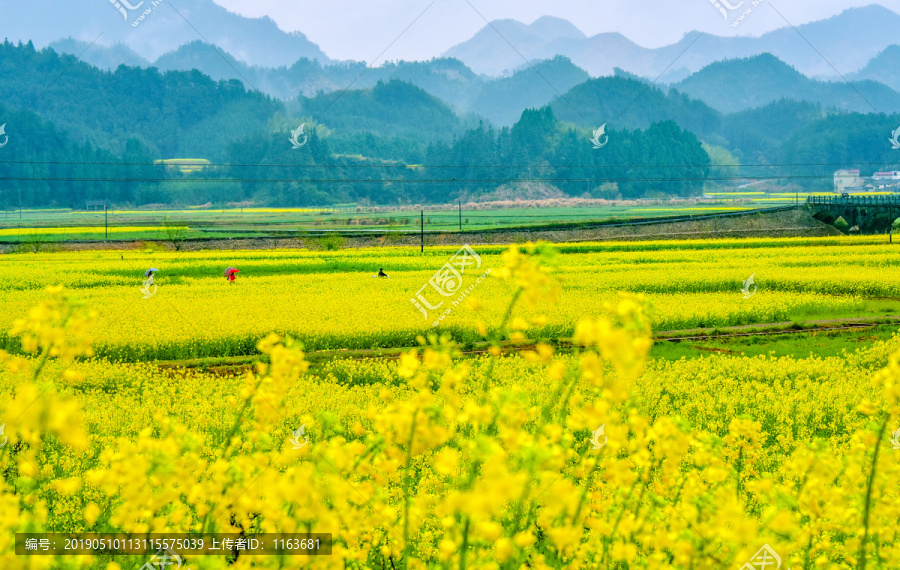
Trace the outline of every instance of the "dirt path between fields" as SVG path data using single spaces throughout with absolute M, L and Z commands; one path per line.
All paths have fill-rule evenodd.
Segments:
M 758 336 L 770 336 L 788 334 L 802 334 L 870 329 L 876 326 L 900 322 L 900 316 L 887 315 L 885 316 L 818 320 L 812 321 L 768 323 L 711 328 L 702 328 L 671 331 L 660 331 L 652 336 L 655 342 L 682 342 Z M 201 368 L 213 374 L 231 375 L 242 374 L 262 358 L 261 354 L 248 356 L 161 362 L 155 364 L 160 368 L 166 370 L 181 368 Z M 313 369 L 319 364 L 335 359 L 362 360 L 376 358 L 390 360 L 398 360 L 400 355 L 413 347 L 397 348 L 354 350 L 336 350 L 309 352 L 306 356 Z M 516 344 L 504 342 L 501 350 L 505 355 L 534 349 L 534 340 Z M 463 356 L 472 357 L 489 354 L 490 344 L 485 342 L 459 353 Z M 555 343 L 560 348 L 566 349 L 575 347 L 571 339 L 560 339 Z M 709 349 L 717 352 L 721 350 Z
M 654 334 L 654 340 L 664 340 L 685 338 L 690 338 L 694 336 L 735 336 L 728 333 L 746 333 L 750 331 L 758 330 L 757 334 L 765 334 L 793 332 L 809 332 L 820 331 L 824 328 L 837 329 L 865 328 L 873 325 L 900 322 L 900 316 L 886 315 L 874 317 L 864 317 L 803 321 L 798 322 L 792 321 L 781 322 L 730 326 L 726 327 L 704 328 L 690 329 L 671 331 L 659 331 Z M 843 325 L 835 328 L 829 325 Z

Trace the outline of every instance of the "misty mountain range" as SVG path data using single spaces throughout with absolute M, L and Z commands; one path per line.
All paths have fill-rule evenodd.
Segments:
M 165 71 L 197 69 L 215 80 L 238 80 L 253 89 L 284 100 L 343 90 L 369 88 L 393 78 L 412 83 L 449 104 L 460 114 L 481 117 L 497 125 L 512 125 L 525 109 L 543 106 L 590 77 L 621 75 L 649 78 L 662 87 L 668 85 L 725 113 L 758 107 L 783 98 L 811 101 L 836 110 L 864 112 L 892 112 L 898 109 L 900 82 L 900 46 L 894 44 L 900 16 L 878 5 L 852 9 L 826 20 L 771 32 L 758 38 L 687 34 L 679 43 L 656 49 L 642 48 L 618 33 L 587 37 L 569 21 L 546 16 L 529 25 L 511 20 L 498 20 L 436 59 L 418 62 L 397 61 L 369 69 L 363 62 L 334 62 L 302 34 L 282 32 L 270 18 L 251 19 L 231 13 L 209 0 L 182 0 L 177 9 L 157 10 L 136 30 L 113 21 L 120 16 L 100 1 L 78 12 L 66 26 L 68 33 L 77 28 L 77 39 L 51 37 L 64 31 L 58 22 L 41 17 L 42 11 L 30 5 L 17 5 L 8 21 L 0 22 L 0 32 L 9 36 L 13 30 L 40 47 L 44 42 L 59 53 L 71 54 L 99 68 L 113 70 L 122 64 Z M 202 33 L 184 22 L 203 21 Z M 832 64 L 853 84 L 838 78 Z M 805 42 L 815 44 L 821 56 Z M 106 30 L 95 42 L 100 27 Z M 12 1 L 0 0 L 0 8 Z
M 43 17 L 44 10 L 0 0 L 0 7 L 11 16 L 0 23 L 2 34 L 16 33 L 103 70 L 115 70 L 121 65 L 163 72 L 197 70 L 215 81 L 240 81 L 248 91 L 258 91 L 287 103 L 286 110 L 298 113 L 328 93 L 347 94 L 397 80 L 414 85 L 452 108 L 464 126 L 483 119 L 496 126 L 514 125 L 525 109 L 552 105 L 558 117 L 586 128 L 608 122 L 612 128 L 646 128 L 655 120 L 671 119 L 699 134 L 711 133 L 709 109 L 726 115 L 759 108 L 783 100 L 807 102 L 829 112 L 900 113 L 900 46 L 892 43 L 895 29 L 900 29 L 900 16 L 878 5 L 851 9 L 831 18 L 792 29 L 775 30 L 758 38 L 687 34 L 681 42 L 658 49 L 644 49 L 619 34 L 584 35 L 573 23 L 545 16 L 528 25 L 511 20 L 497 20 L 440 57 L 425 61 L 397 61 L 369 69 L 364 62 L 334 62 L 302 34 L 282 32 L 270 18 L 247 18 L 230 12 L 210 0 L 180 0 L 173 9 L 157 10 L 136 29 L 116 21 L 121 15 L 100 1 L 72 14 L 64 29 L 86 39 L 51 37 L 64 31 L 59 19 Z M 642 81 L 658 88 L 642 94 L 639 105 L 630 105 L 626 94 Z M 43 4 L 62 9 L 61 0 L 49 0 Z M 797 45 L 808 40 L 821 52 Z M 459 132 L 453 120 L 443 132 Z M 845 73 L 835 80 L 831 65 Z M 190 22 L 204 22 L 203 30 L 194 28 Z M 98 41 L 95 31 L 106 28 Z M 663 78 L 652 79 L 668 68 Z M 616 76 L 634 81 L 615 81 Z
M 770 53 L 810 77 L 833 78 L 860 71 L 870 60 L 897 41 L 900 15 L 879 5 L 851 9 L 826 20 L 775 30 L 759 37 L 727 37 L 691 32 L 675 44 L 658 48 L 643 48 L 619 33 L 603 33 L 588 37 L 569 21 L 547 15 L 528 25 L 514 20 L 496 20 L 478 32 L 471 38 L 434 57 L 458 59 L 478 75 L 497 76 L 515 72 L 533 60 L 547 60 L 561 54 L 593 76 L 612 75 L 616 67 L 639 76 L 676 82 L 714 62 Z M 320 48 L 299 32 L 284 32 L 269 18 L 248 18 L 232 13 L 210 0 L 175 0 L 162 4 L 134 29 L 111 5 L 101 1 L 84 3 L 73 11 L 69 2 L 48 0 L 38 3 L 24 3 L 17 0 L 0 0 L 0 36 L 13 41 L 31 41 L 39 48 L 66 38 L 95 44 L 85 56 L 89 62 L 114 69 L 120 62 L 129 65 L 147 65 L 193 41 L 205 41 L 218 47 L 249 67 L 289 68 L 304 57 L 324 65 L 334 63 Z M 66 13 L 66 18 L 48 18 L 51 13 Z M 188 60 L 175 58 L 182 67 Z M 82 44 L 71 44 L 79 51 Z
M 74 10 L 71 2 L 64 0 L 45 0 L 41 2 L 22 2 L 18 0 L 0 0 L 0 35 L 12 41 L 33 41 L 36 47 L 43 47 L 56 40 L 70 37 L 102 47 L 122 44 L 135 51 L 125 57 L 132 57 L 135 53 L 148 62 L 187 43 L 203 38 L 249 64 L 270 67 L 287 66 L 302 58 L 316 59 L 324 63 L 330 61 L 315 44 L 298 32 L 288 33 L 279 29 L 274 21 L 268 18 L 248 18 L 232 13 L 210 0 L 179 0 L 175 2 L 162 2 L 138 27 L 131 26 L 141 12 L 126 13 L 127 19 L 105 0 L 82 2 Z M 146 9 L 153 4 L 147 0 L 140 10 Z M 50 17 L 49 14 L 65 14 L 65 17 Z
M 526 169 L 576 158 L 586 164 L 754 164 L 772 175 L 772 165 L 794 161 L 825 166 L 790 184 L 818 185 L 833 165 L 883 164 L 883 170 L 896 169 L 886 138 L 900 123 L 900 46 L 889 42 L 886 28 L 900 23 L 900 15 L 872 5 L 802 27 L 804 35 L 828 46 L 843 46 L 838 60 L 844 76 L 835 80 L 818 63 L 805 57 L 783 29 L 758 38 L 719 38 L 695 34 L 670 47 L 649 51 L 609 34 L 586 38 L 568 21 L 545 17 L 528 26 L 510 21 L 493 23 L 507 38 L 520 43 L 529 62 L 502 61 L 487 28 L 442 56 L 426 61 L 397 61 L 369 69 L 364 62 L 333 61 L 301 34 L 284 34 L 271 20 L 242 18 L 206 0 L 188 0 L 137 27 L 141 34 L 157 33 L 148 44 L 137 46 L 129 35 L 104 37 L 105 44 L 78 36 L 54 39 L 55 27 L 28 28 L 29 6 L 17 10 L 13 19 L 36 35 L 33 44 L 0 43 L 0 121 L 17 144 L 3 150 L 22 164 L 45 159 L 45 140 L 58 140 L 57 158 L 114 164 L 129 160 L 147 164 L 159 158 L 192 157 L 243 165 L 280 163 L 290 131 L 305 124 L 311 145 L 293 159 L 347 169 L 346 178 L 373 177 L 346 184 L 337 194 L 310 183 L 242 184 L 244 191 L 267 204 L 316 204 L 363 199 L 381 203 L 421 199 L 445 199 L 447 194 L 414 180 L 446 177 L 447 169 L 395 171 L 401 165 L 444 164 L 451 158 L 460 169 L 455 180 L 495 178 L 497 172 L 479 172 L 482 164 L 513 164 L 508 176 L 516 179 Z M 86 190 L 76 184 L 63 188 L 36 179 L 25 169 L 32 204 L 116 193 L 124 203 L 233 200 L 210 191 L 182 195 L 176 188 L 135 182 L 122 188 L 101 181 Z M 205 35 L 211 44 L 184 33 L 176 19 L 189 14 L 215 20 L 221 35 Z M 586 137 L 601 124 L 620 143 L 603 154 L 591 153 Z M 573 184 L 552 191 L 647 195 L 639 185 L 586 188 Z M 691 184 L 657 184 L 652 193 L 687 195 L 700 191 L 705 171 L 698 171 Z M 696 40 L 695 44 L 657 81 L 668 50 Z M 498 189 L 473 182 L 455 184 L 457 195 L 485 195 Z M 586 47 L 614 40 L 619 48 L 585 59 Z M 597 174 L 560 169 L 559 176 L 569 179 Z M 91 33 L 91 21 L 78 14 L 72 19 Z M 381 177 L 404 177 L 404 184 L 380 183 Z M 735 173 L 721 168 L 713 172 L 727 178 Z M 291 180 L 297 173 L 286 170 L 281 180 Z
M 900 15 L 878 5 L 851 9 L 831 18 L 791 28 L 787 26 L 758 37 L 726 37 L 691 32 L 675 44 L 654 49 L 641 47 L 619 33 L 605 33 L 587 37 L 570 22 L 552 17 L 544 17 L 529 25 L 512 20 L 499 20 L 484 28 L 471 39 L 448 50 L 443 56 L 458 58 L 479 74 L 497 75 L 520 68 L 525 64 L 522 57 L 532 60 L 564 55 L 594 76 L 610 75 L 616 67 L 640 76 L 661 79 L 667 82 L 677 81 L 716 61 L 770 53 L 811 77 L 839 78 L 839 74 L 855 72 L 890 45 L 897 43 L 897 31 L 900 27 Z

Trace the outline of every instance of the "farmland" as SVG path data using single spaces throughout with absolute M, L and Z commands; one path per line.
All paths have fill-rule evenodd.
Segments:
M 499 322 L 513 288 L 499 279 L 487 279 L 470 297 L 481 305 L 477 312 L 464 302 L 435 328 L 409 301 L 456 250 L 452 248 L 430 248 L 424 257 L 413 247 L 371 251 L 306 252 L 302 251 L 230 252 L 109 252 L 12 256 L 1 261 L 9 278 L 0 284 L 3 328 L 41 299 L 46 284 L 62 284 L 99 311 L 96 350 L 101 355 L 125 360 L 172 359 L 254 354 L 257 340 L 272 330 L 300 340 L 310 350 L 413 347 L 423 330 L 450 331 L 459 342 L 478 341 L 477 321 L 489 326 Z M 572 337 L 578 318 L 595 314 L 620 291 L 645 292 L 654 308 L 653 329 L 666 330 L 850 316 L 865 315 L 864 297 L 900 297 L 900 270 L 893 266 L 893 252 L 888 246 L 856 245 L 844 238 L 833 238 L 815 246 L 791 247 L 811 240 L 781 240 L 781 247 L 752 247 L 779 243 L 764 240 L 707 242 L 673 249 L 671 244 L 571 245 L 563 247 L 557 274 L 561 284 L 555 309 L 533 332 L 537 338 Z M 149 266 L 161 269 L 155 278 L 160 291 L 151 299 L 142 299 L 140 277 Z M 502 247 L 480 248 L 484 268 L 499 269 Z M 755 272 L 759 293 L 747 302 L 741 302 L 741 282 Z M 234 287 L 221 278 L 221 271 L 230 265 L 241 269 L 239 281 Z M 849 269 L 826 278 L 819 263 L 824 259 Z M 388 281 L 371 278 L 383 266 L 392 277 Z M 535 319 L 541 311 L 523 309 L 522 318 Z
M 359 232 L 404 233 L 420 231 L 423 220 L 426 232 L 477 231 L 565 224 L 583 225 L 653 218 L 680 217 L 726 213 L 789 205 L 805 200 L 806 195 L 753 192 L 714 194 L 702 199 L 678 200 L 645 200 L 626 202 L 581 200 L 595 205 L 578 205 L 578 200 L 553 200 L 478 204 L 474 203 L 461 204 L 461 209 L 451 207 L 418 209 L 407 207 L 367 207 L 356 205 L 316 208 L 242 208 L 236 207 L 151 210 L 147 209 L 73 210 L 69 209 L 7 210 L 0 212 L 0 242 L 17 243 L 39 240 L 49 243 L 71 241 L 167 240 L 170 236 L 169 228 L 177 227 L 180 239 L 204 239 L 255 236 L 292 236 L 312 232 Z
M 900 568 L 900 227 L 900 11 L 884 2 L 822 2 L 813 10 L 751 2 L 637 3 L 613 2 L 356 2 L 350 10 L 338 3 L 233 0 L 26 2 L 0 1 L 0 207 L 0 570 L 895 570 Z
M 114 251 L 0 255 L 0 389 L 4 393 L 0 413 L 10 443 L 0 449 L 5 477 L 0 487 L 3 567 L 20 567 L 10 540 L 14 532 L 326 532 L 335 539 L 331 556 L 239 556 L 231 567 L 390 568 L 738 568 L 767 543 L 789 567 L 896 567 L 900 562 L 897 546 L 900 465 L 889 435 L 899 426 L 900 368 L 889 356 L 900 348 L 891 318 L 900 314 L 900 251 L 875 236 L 476 247 L 447 303 L 424 314 L 411 301 L 421 292 L 435 306 L 440 297 L 428 283 L 458 253 L 459 247 L 323 251 Z M 687 329 L 726 330 L 778 323 L 777 333 L 797 332 L 810 321 L 871 322 L 862 332 L 803 333 L 763 340 L 664 341 Z M 138 568 L 147 557 L 53 557 L 54 568 Z M 225 568 L 225 556 L 186 557 L 191 568 Z M 158 268 L 152 291 L 141 284 L 149 267 Z M 222 277 L 226 266 L 241 270 L 232 285 Z M 391 279 L 373 277 L 383 267 Z

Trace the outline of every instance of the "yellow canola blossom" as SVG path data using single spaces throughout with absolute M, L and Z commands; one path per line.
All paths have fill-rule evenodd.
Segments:
M 741 568 L 766 544 L 783 560 L 782 567 L 899 567 L 900 497 L 895 490 L 900 471 L 890 438 L 899 420 L 900 337 L 829 358 L 716 355 L 688 360 L 646 362 L 652 328 L 660 323 L 688 323 L 692 319 L 767 319 L 799 308 L 835 311 L 861 307 L 852 290 L 830 298 L 810 290 L 766 292 L 790 282 L 813 288 L 794 258 L 773 266 L 778 272 L 752 299 L 714 285 L 761 252 L 735 251 L 694 260 L 685 251 L 668 251 L 672 266 L 685 268 L 683 283 L 707 283 L 705 293 L 691 293 L 649 271 L 643 285 L 620 297 L 613 283 L 594 284 L 579 273 L 587 268 L 603 274 L 637 252 L 580 252 L 574 264 L 537 247 L 508 249 L 501 260 L 485 258 L 505 278 L 479 286 L 480 312 L 496 338 L 568 327 L 577 347 L 563 355 L 541 342 L 520 356 L 459 359 L 450 340 L 409 328 L 422 346 L 404 351 L 397 360 L 309 362 L 291 332 L 318 343 L 407 341 L 390 325 L 393 301 L 419 319 L 406 298 L 429 273 L 422 260 L 408 261 L 409 275 L 376 282 L 379 289 L 367 296 L 348 289 L 334 301 L 322 302 L 325 290 L 354 271 L 307 276 L 273 275 L 246 278 L 233 285 L 188 273 L 178 282 L 162 283 L 154 299 L 115 300 L 134 286 L 100 283 L 122 278 L 123 260 L 98 263 L 98 280 L 75 291 L 89 308 L 111 312 L 92 315 L 60 288 L 2 290 L 8 352 L 0 352 L 0 415 L 10 442 L 0 449 L 0 566 L 5 567 L 140 568 L 146 557 L 70 557 L 64 560 L 16 557 L 12 538 L 16 532 L 53 530 L 75 532 L 330 532 L 335 540 L 333 555 L 303 559 L 309 568 L 695 568 Z M 115 346 L 135 360 L 167 347 L 228 346 L 238 337 L 263 354 L 264 363 L 219 375 L 146 362 L 129 364 L 90 357 L 92 346 Z M 281 557 L 244 556 L 230 566 L 222 556 L 190 560 L 198 568 L 284 568 Z M 854 267 L 891 270 L 889 250 L 849 256 Z M 314 299 L 351 315 L 332 324 L 325 309 L 301 304 Z M 312 262 L 294 252 L 254 266 Z M 385 321 L 354 338 L 350 323 L 369 323 L 375 313 Z M 237 290 L 261 297 L 241 312 Z M 192 257 L 214 268 L 224 254 Z M 303 446 L 290 443 L 303 425 Z M 710 258 L 730 264 L 718 274 Z M 649 251 L 646 263 L 667 263 Z M 692 277 L 687 267 L 710 273 Z M 272 305 L 283 294 L 286 306 Z
M 154 252 L 37 254 L 0 256 L 0 327 L 9 327 L 39 301 L 47 284 L 63 284 L 98 312 L 96 351 L 102 355 L 130 360 L 167 359 L 254 354 L 257 341 L 273 331 L 301 340 L 307 350 L 414 346 L 416 337 L 427 332 L 448 332 L 461 342 L 474 342 L 515 331 L 515 340 L 572 337 L 582 317 L 600 318 L 621 291 L 644 295 L 653 309 L 650 325 L 660 331 L 860 315 L 865 311 L 865 297 L 900 297 L 900 266 L 895 249 L 827 239 L 808 243 L 802 240 L 703 241 L 686 243 L 582 244 L 565 247 L 539 271 L 526 264 L 518 268 L 516 256 L 499 248 L 479 248 L 482 268 L 463 274 L 463 286 L 475 289 L 462 303 L 457 296 L 441 297 L 427 284 L 456 251 L 448 248 L 423 257 L 410 249 L 374 253 L 282 251 L 162 253 Z M 423 287 L 439 309 L 422 313 L 410 302 Z M 524 306 L 500 328 L 507 301 L 519 289 Z M 155 295 L 146 299 L 141 288 L 144 270 L 157 267 Z M 221 273 L 229 265 L 241 269 L 235 285 L 228 285 Z M 752 298 L 744 298 L 741 286 L 752 273 L 755 278 Z M 391 280 L 372 280 L 378 267 L 389 269 Z M 487 268 L 495 271 L 480 281 L 476 281 Z M 443 311 L 452 306 L 452 311 L 440 320 Z

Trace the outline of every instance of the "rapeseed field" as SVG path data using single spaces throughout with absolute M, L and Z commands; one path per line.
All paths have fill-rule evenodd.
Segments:
M 328 252 L 72 253 L 0 257 L 0 322 L 5 350 L 0 353 L 0 416 L 6 441 L 0 449 L 0 564 L 4 568 L 141 568 L 149 556 L 16 556 L 12 537 L 17 532 L 332 533 L 331 555 L 299 557 L 249 555 L 185 557 L 189 568 L 739 568 L 762 555 L 786 568 L 894 568 L 898 566 L 900 443 L 900 336 L 835 356 L 751 357 L 723 354 L 671 361 L 649 359 L 653 331 L 865 315 L 897 295 L 897 255 L 889 246 L 830 239 L 715 242 L 690 244 L 594 244 L 476 249 L 479 262 L 461 277 L 467 289 L 488 269 L 492 270 L 436 327 L 412 302 L 457 250 Z M 253 368 L 224 374 L 159 363 L 201 356 L 250 356 L 259 361 Z M 309 351 L 343 348 L 402 349 L 399 358 L 312 362 Z M 148 267 L 159 268 L 152 290 L 143 279 Z M 231 285 L 221 275 L 229 265 L 241 270 Z M 463 354 L 478 342 L 490 349 L 480 356 Z M 519 343 L 522 350 L 505 356 L 500 350 Z M 382 267 L 390 279 L 372 277 Z M 431 304 L 440 296 L 425 288 Z

